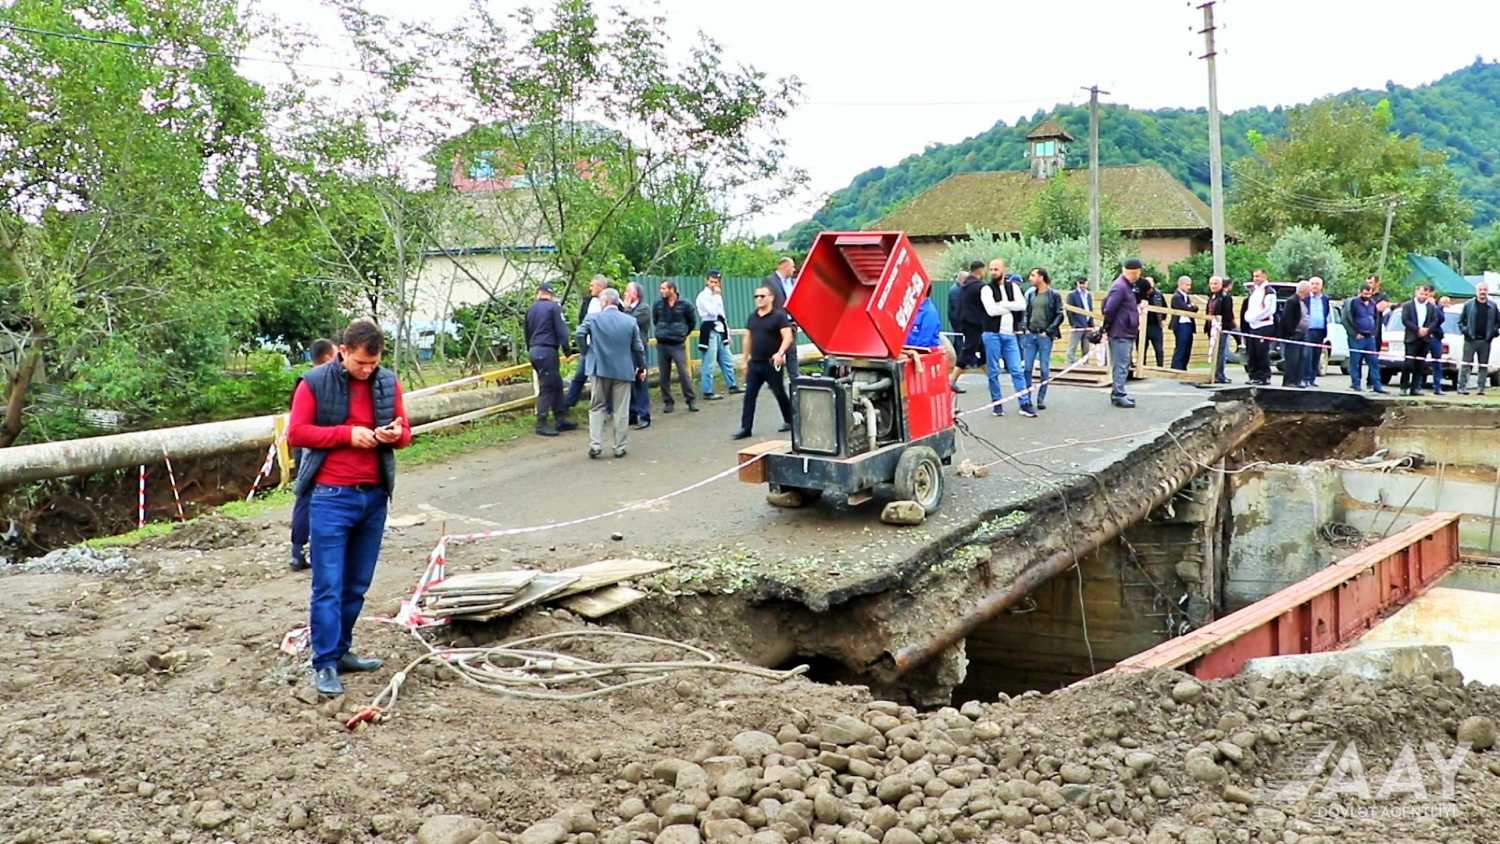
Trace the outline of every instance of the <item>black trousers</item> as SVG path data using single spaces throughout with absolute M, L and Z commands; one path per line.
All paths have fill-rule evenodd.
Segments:
M 687 362 L 685 346 L 681 343 L 673 344 L 664 343 L 658 338 L 657 351 L 659 378 L 659 386 L 664 407 L 671 408 L 675 404 L 671 391 L 672 369 L 675 364 L 678 379 L 684 399 L 691 404 L 696 397 L 691 384 L 691 376 Z
M 1256 337 L 1247 339 L 1247 355 L 1246 370 L 1250 379 L 1256 381 L 1269 381 L 1271 372 L 1270 365 L 1270 340 L 1274 335 L 1274 325 L 1268 325 L 1263 327 L 1247 329 Z
M 1292 386 L 1302 383 L 1305 365 L 1304 356 L 1308 348 L 1296 344 L 1305 341 L 1305 334 L 1295 334 L 1287 340 L 1294 341 L 1282 344 L 1283 362 L 1283 371 L 1282 386 Z
M 538 384 L 538 394 L 536 400 L 536 420 L 539 425 L 544 423 L 551 412 L 556 419 L 562 413 L 563 383 L 560 375 L 558 350 L 554 347 L 544 346 L 532 346 L 529 351 L 529 361 L 536 375 Z
M 741 431 L 752 432 L 755 414 L 757 397 L 763 385 L 769 387 L 776 399 L 784 422 L 790 425 L 792 412 L 791 405 L 781 373 L 776 370 L 770 361 L 751 361 L 747 364 L 745 392 L 742 408 Z
M 1175 340 L 1174 351 L 1172 357 L 1172 368 L 1179 370 L 1186 370 L 1189 363 L 1196 328 L 1190 324 L 1175 324 L 1173 328 Z
M 1145 326 L 1142 360 L 1145 360 L 1145 352 L 1148 348 L 1154 350 L 1155 366 L 1159 368 L 1164 366 L 1164 337 L 1162 328 L 1159 322 L 1154 324 L 1149 322 Z

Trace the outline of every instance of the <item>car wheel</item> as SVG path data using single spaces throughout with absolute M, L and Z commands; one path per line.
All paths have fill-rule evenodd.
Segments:
M 903 452 L 896 467 L 893 485 L 897 500 L 915 500 L 929 515 L 938 508 L 943 495 L 944 477 L 940 460 L 932 448 L 925 446 L 914 446 Z

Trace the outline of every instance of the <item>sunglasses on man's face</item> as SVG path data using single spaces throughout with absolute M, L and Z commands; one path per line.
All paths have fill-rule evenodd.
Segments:
M 771 298 L 770 294 L 755 294 L 753 298 Z

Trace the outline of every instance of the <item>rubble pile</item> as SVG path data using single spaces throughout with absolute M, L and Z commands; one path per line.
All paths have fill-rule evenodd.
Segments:
M 1121 840 L 1199 844 L 1234 841 L 1332 842 L 1346 835 L 1404 829 L 1442 841 L 1479 840 L 1484 808 L 1463 785 L 1483 777 L 1491 790 L 1500 780 L 1500 754 L 1491 751 L 1500 690 L 1462 682 L 1456 672 L 1413 681 L 1374 682 L 1347 676 L 1251 678 L 1204 684 L 1178 673 L 1162 672 L 1130 677 L 1109 677 L 1047 696 L 1035 694 L 926 713 L 888 701 L 871 701 L 858 712 L 815 723 L 800 714 L 678 755 L 629 762 L 617 773 L 615 799 L 559 813 L 519 834 L 520 844 L 740 841 L 774 844 L 809 839 L 847 844 L 933 844 L 968 841 Z M 1330 742 L 1337 746 L 1324 767 L 1330 769 L 1354 745 L 1375 807 L 1411 804 L 1376 802 L 1384 771 L 1408 744 L 1425 763 L 1422 742 L 1436 742 L 1445 760 L 1459 753 L 1455 740 L 1471 741 L 1447 804 L 1398 822 L 1350 811 L 1350 779 L 1330 795 L 1332 780 L 1308 766 Z M 1444 796 L 1437 768 L 1424 765 L 1426 799 Z
M 129 570 L 135 563 L 119 548 L 98 549 L 84 545 L 79 545 L 56 549 L 40 557 L 30 558 L 7 567 L 7 571 L 27 574 L 62 573 L 105 574 Z

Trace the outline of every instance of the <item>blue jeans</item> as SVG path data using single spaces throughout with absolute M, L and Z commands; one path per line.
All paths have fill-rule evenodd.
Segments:
M 1307 383 L 1312 383 L 1316 381 L 1318 364 L 1325 350 L 1317 348 L 1303 347 L 1303 375 L 1302 380 Z M 1308 329 L 1305 342 L 1322 344 L 1326 338 L 1326 327 L 1317 329 Z
M 736 386 L 733 357 L 728 344 L 718 331 L 712 331 L 707 342 L 708 349 L 702 356 L 700 375 L 701 392 L 706 396 L 714 393 L 714 363 L 718 365 L 728 390 L 733 390 Z
M 1379 387 L 1381 378 L 1379 358 L 1377 352 L 1374 335 L 1361 338 L 1350 339 L 1349 364 L 1351 379 L 1351 389 L 1360 389 L 1362 368 L 1368 366 L 1369 373 L 1369 385 L 1373 390 Z
M 362 609 L 365 595 L 372 581 L 383 536 L 389 497 L 382 488 L 364 489 L 319 484 L 310 493 L 311 570 L 310 629 L 314 669 L 332 666 L 350 649 L 353 627 Z
M 1112 387 L 1111 398 L 1123 398 L 1127 397 L 1126 387 L 1136 338 L 1109 338 L 1108 345 Z
M 999 367 L 1002 361 L 1010 375 L 1014 393 L 1023 395 L 1021 402 L 1022 407 L 1029 407 L 1029 401 L 1025 396 L 1026 380 L 1022 371 L 1018 341 L 1016 335 L 991 332 L 984 332 L 982 338 L 986 359 L 986 371 L 989 393 L 992 402 L 999 402 L 1003 396 L 999 381 Z M 1000 412 L 1004 406 L 996 404 L 992 410 Z
M 1034 370 L 1036 363 L 1040 360 L 1040 372 L 1039 379 L 1041 383 L 1032 397 L 1038 403 L 1045 403 L 1048 386 L 1046 382 L 1050 380 L 1050 359 L 1052 354 L 1053 338 L 1047 334 L 1028 333 L 1020 337 L 1024 378 L 1029 396 L 1034 384 Z
M 291 546 L 295 549 L 304 548 L 308 543 L 310 529 L 309 524 L 309 509 L 310 495 L 296 496 L 291 514 L 290 535 Z

